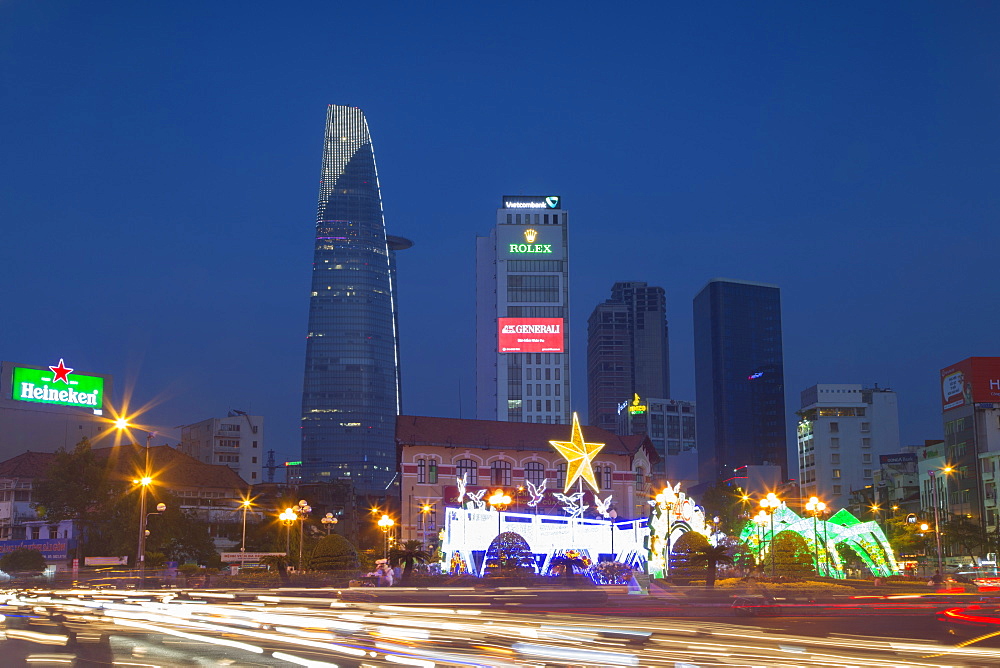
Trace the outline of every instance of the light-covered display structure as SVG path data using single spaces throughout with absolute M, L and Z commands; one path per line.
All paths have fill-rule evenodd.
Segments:
M 782 503 L 766 522 L 747 521 L 741 533 L 740 539 L 760 563 L 765 559 L 776 536 L 784 531 L 793 531 L 805 539 L 814 558 L 814 565 L 818 574 L 841 579 L 846 577 L 837 546 L 842 544 L 853 550 L 874 576 L 885 577 L 898 574 L 899 570 L 891 547 L 881 528 L 874 521 L 862 522 L 845 509 L 841 509 L 824 521 L 814 517 L 802 517 Z

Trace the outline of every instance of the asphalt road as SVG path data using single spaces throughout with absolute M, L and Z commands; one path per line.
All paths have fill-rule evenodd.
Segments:
M 708 666 L 1000 666 L 1000 648 L 981 643 L 957 648 L 928 611 L 904 615 L 876 605 L 852 614 L 764 617 L 661 617 L 621 616 L 613 604 L 598 615 L 572 608 L 573 593 L 546 592 L 547 605 L 519 606 L 516 591 L 504 592 L 506 605 L 494 605 L 497 592 L 467 590 L 461 604 L 448 606 L 395 601 L 387 593 L 378 600 L 347 601 L 336 591 L 161 591 L 72 590 L 45 592 L 11 592 L 0 598 L 0 665 L 5 666 L 237 666 L 403 666 L 597 666 L 601 665 L 697 667 Z

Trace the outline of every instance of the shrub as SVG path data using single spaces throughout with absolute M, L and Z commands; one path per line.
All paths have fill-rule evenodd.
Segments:
M 773 545 L 769 545 L 762 570 L 765 575 L 773 573 L 780 576 L 791 577 L 802 577 L 814 574 L 814 556 L 805 539 L 795 531 L 786 530 L 777 534 L 773 540 Z
M 23 548 L 19 548 L 0 556 L 0 570 L 10 573 L 15 572 L 22 572 L 41 573 L 46 568 L 46 562 L 44 557 L 40 551 L 32 549 Z
M 309 570 L 335 571 L 357 570 L 359 566 L 358 554 L 354 546 L 345 538 L 337 534 L 331 534 L 320 539 L 314 548 L 308 562 Z
M 708 539 L 702 534 L 691 530 L 679 536 L 673 543 L 670 567 L 668 572 L 670 578 L 684 580 L 703 575 L 705 570 L 703 566 L 691 564 L 691 557 L 700 550 L 709 547 Z
M 621 585 L 628 584 L 632 577 L 632 569 L 628 566 L 622 563 L 615 561 L 604 561 L 593 565 L 585 572 L 597 585 Z
M 196 575 L 201 573 L 202 569 L 198 564 L 183 564 L 178 567 L 178 571 L 185 576 L 189 576 Z

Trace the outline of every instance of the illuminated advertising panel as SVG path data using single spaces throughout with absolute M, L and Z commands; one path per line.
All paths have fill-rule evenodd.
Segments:
M 503 196 L 503 209 L 556 210 L 561 208 L 561 196 Z
M 503 353 L 516 353 L 520 352 L 531 353 L 551 352 L 560 353 L 564 352 L 564 321 L 560 318 L 498 318 L 498 352 Z
M 60 359 L 58 366 L 50 366 L 47 370 L 14 366 L 12 377 L 12 398 L 19 401 L 70 406 L 100 410 L 103 404 L 104 378 L 73 373 L 73 369 L 65 366 L 64 360 Z
M 497 229 L 498 254 L 501 259 L 518 259 L 559 260 L 563 259 L 563 227 L 545 224 L 536 226 L 514 225 L 499 225 Z
M 978 403 L 1000 403 L 1000 357 L 973 357 L 941 370 L 941 387 L 942 409 L 946 411 Z

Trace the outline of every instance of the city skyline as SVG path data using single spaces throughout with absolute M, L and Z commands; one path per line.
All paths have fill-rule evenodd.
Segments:
M 562 28 L 547 39 L 514 50 L 478 37 L 481 25 L 513 26 L 514 11 L 472 7 L 432 21 L 407 8 L 372 35 L 345 37 L 344 48 L 373 56 L 330 80 L 323 25 L 372 22 L 370 9 L 286 11 L 276 27 L 273 14 L 249 7 L 237 20 L 221 8 L 199 7 L 199 21 L 190 21 L 194 5 L 91 8 L 7 3 L 2 8 L 3 87 L 12 93 L 0 116 L 5 153 L 0 189 L 8 252 L 0 272 L 17 325 L 0 332 L 2 358 L 26 365 L 68 364 L 86 373 L 113 375 L 118 394 L 133 387 L 132 406 L 160 402 L 144 416 L 162 434 L 235 408 L 264 416 L 279 459 L 298 459 L 303 344 L 312 239 L 317 114 L 330 102 L 361 106 L 376 129 L 389 229 L 417 242 L 400 260 L 400 319 L 404 413 L 471 417 L 474 401 L 473 245 L 503 193 L 560 193 L 573 208 L 571 336 L 574 409 L 586 413 L 585 318 L 615 281 L 640 280 L 665 287 L 671 332 L 672 395 L 694 398 L 692 298 L 706 281 L 718 275 L 779 285 L 783 295 L 786 406 L 794 406 L 800 391 L 818 383 L 878 383 L 898 392 L 902 443 L 941 437 L 938 371 L 957 359 L 995 355 L 992 260 L 997 148 L 996 7 L 928 11 L 915 6 L 752 8 L 733 3 L 721 13 L 704 8 L 655 8 L 642 26 L 622 15 L 602 19 L 556 7 L 532 14 Z M 548 82 L 537 106 L 496 103 L 497 95 Z M 592 34 L 601 34 L 608 48 L 593 49 Z M 594 104 L 595 91 L 616 103 Z

